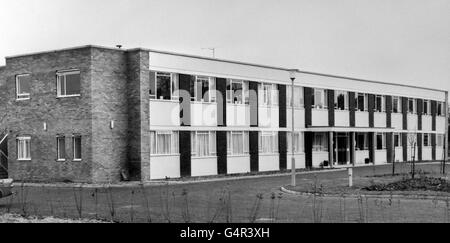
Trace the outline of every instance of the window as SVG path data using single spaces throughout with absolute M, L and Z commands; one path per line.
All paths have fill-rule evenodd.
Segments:
M 375 111 L 380 112 L 385 112 L 385 96 L 380 95 L 376 95 L 375 102 Z
M 364 111 L 368 111 L 368 94 L 358 93 L 356 96 L 356 106 L 357 110 L 362 112 Z
M 313 89 L 312 102 L 312 108 L 319 109 L 326 109 L 328 106 L 328 102 L 327 91 L 323 89 Z
M 328 138 L 327 133 L 316 133 L 314 134 L 313 147 L 313 151 L 324 152 L 328 151 Z
M 65 137 L 63 136 L 58 136 L 57 139 L 57 160 L 60 161 L 64 161 L 66 160 L 65 141 Z
M 57 73 L 57 96 L 60 97 L 67 97 L 80 96 L 81 84 L 80 71 L 62 71 Z
M 376 149 L 378 150 L 382 150 L 386 149 L 386 143 L 385 138 L 386 140 L 386 135 L 383 133 L 379 133 L 377 134 L 376 135 Z
M 24 74 L 22 75 L 17 75 L 16 78 L 16 99 L 19 100 L 25 100 L 30 99 L 30 91 L 31 79 L 31 75 L 29 74 Z
M 215 78 L 202 76 L 196 76 L 195 79 L 191 79 L 190 86 L 191 100 L 193 101 L 200 102 L 204 102 L 208 103 L 212 102 L 216 102 L 216 82 Z
M 426 115 L 430 115 L 431 113 L 431 102 L 428 100 L 424 100 L 423 103 L 423 114 Z
M 249 153 L 249 134 L 248 132 L 234 131 L 232 132 L 227 132 L 227 153 L 230 155 L 244 155 Z
M 336 91 L 335 94 L 334 101 L 335 105 L 335 109 L 340 110 L 348 110 L 348 92 L 344 91 Z
M 408 112 L 411 114 L 416 114 L 416 101 L 415 103 L 414 99 L 410 98 L 409 100 L 408 98 Z
M 179 152 L 179 143 L 178 141 L 179 137 L 178 132 L 166 131 L 160 131 L 156 132 L 152 131 L 154 132 L 150 132 L 151 150 L 151 154 L 154 155 L 169 155 L 178 154 Z
M 392 102 L 393 100 L 393 107 L 392 109 L 393 113 L 402 113 L 402 106 L 400 97 L 393 97 Z
M 431 135 L 429 134 L 423 134 L 423 145 L 424 147 L 428 147 L 431 146 Z
M 368 140 L 369 138 L 367 133 L 357 133 L 356 136 L 356 150 L 368 150 L 369 140 Z
M 150 99 L 169 100 L 179 100 L 179 79 L 178 74 L 174 74 L 162 72 L 150 72 Z
M 18 137 L 17 140 L 17 159 L 20 160 L 31 160 L 31 137 Z
M 295 85 L 294 90 L 294 107 L 297 108 L 303 108 L 304 106 L 304 101 L 303 88 L 301 87 L 296 87 Z M 286 103 L 288 107 L 292 107 L 292 98 L 291 94 L 292 92 L 292 88 L 291 86 L 287 86 L 287 99 Z
M 279 104 L 278 91 L 277 85 L 275 84 L 261 84 L 260 86 L 260 90 L 259 101 L 260 105 L 265 106 L 275 106 Z
M 438 134 L 437 137 L 436 146 L 439 147 L 443 147 L 444 145 L 444 135 L 440 134 Z
M 249 104 L 249 84 L 247 81 L 237 80 L 233 80 L 227 79 L 227 101 L 228 103 L 239 104 Z
M 216 133 L 211 131 L 212 132 L 204 131 L 200 131 L 196 132 L 192 132 L 191 135 L 192 156 L 195 157 L 206 157 L 215 156 L 216 154 Z
M 398 133 L 395 133 L 394 136 L 394 146 L 395 148 L 400 147 L 404 146 L 403 145 L 402 140 L 402 134 Z
M 271 154 L 278 153 L 278 133 L 276 132 L 260 132 L 259 134 L 259 138 L 260 152 L 264 154 Z
M 437 102 L 437 116 L 445 116 L 445 103 L 443 102 Z
M 303 133 L 299 132 L 295 132 L 294 135 L 294 153 L 302 153 L 304 152 L 303 147 Z M 291 132 L 287 134 L 287 149 L 288 153 L 292 153 L 292 132 Z
M 82 153 L 81 149 L 82 149 L 81 143 L 82 137 L 79 135 L 74 135 L 73 138 L 73 160 L 76 161 L 81 161 L 82 159 Z

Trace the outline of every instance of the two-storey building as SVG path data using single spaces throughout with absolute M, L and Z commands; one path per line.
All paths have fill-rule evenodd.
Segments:
M 325 166 L 348 166 L 372 163 L 379 164 L 409 161 L 432 161 L 446 159 L 447 92 L 442 90 L 410 86 L 300 71 L 296 71 L 295 87 L 291 86 L 290 69 L 145 49 L 127 50 L 92 46 L 6 57 L 6 66 L 0 68 L 0 133 L 2 156 L 0 173 L 18 180 L 95 182 L 118 181 L 126 177 L 144 181 L 172 178 L 281 171 L 291 169 L 291 157 L 295 157 L 297 169 Z

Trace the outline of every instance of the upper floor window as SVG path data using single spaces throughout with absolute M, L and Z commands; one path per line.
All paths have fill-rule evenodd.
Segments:
M 241 155 L 248 154 L 249 152 L 249 133 L 247 132 L 238 131 L 235 131 L 231 132 L 227 132 L 227 153 L 230 155 Z
M 428 100 L 424 100 L 423 103 L 423 114 L 426 115 L 430 115 L 431 113 L 431 102 Z
M 16 78 L 16 99 L 19 100 L 25 100 L 30 99 L 30 93 L 31 79 L 31 75 L 29 74 L 23 74 L 21 75 L 17 75 Z
M 179 83 L 178 74 L 167 73 L 163 72 L 151 72 L 150 79 L 150 99 L 169 100 L 179 100 Z
M 167 131 L 160 131 L 156 132 L 152 131 L 151 133 L 150 131 L 150 138 L 151 154 L 154 155 L 167 155 L 178 154 L 179 152 L 178 132 Z
M 205 157 L 216 156 L 216 132 L 212 131 L 198 131 L 196 132 L 191 132 L 191 144 L 192 156 L 195 157 Z
M 437 102 L 437 115 L 440 116 L 445 116 L 445 103 L 443 102 Z
M 349 104 L 348 100 L 349 102 L 348 96 L 348 92 L 344 91 L 335 91 L 335 95 L 334 99 L 335 109 L 338 110 L 348 110 Z
M 385 96 L 380 95 L 376 95 L 375 100 L 375 111 L 380 112 L 385 112 Z
M 312 108 L 319 109 L 326 109 L 328 106 L 328 99 L 327 90 L 321 89 L 313 89 L 312 100 Z
M 294 107 L 296 108 L 300 108 L 304 107 L 304 94 L 303 89 L 304 88 L 295 86 L 294 89 Z M 287 97 L 286 103 L 288 107 L 292 107 L 292 97 L 291 95 L 292 91 L 292 87 L 288 86 L 287 88 L 286 99 Z
M 259 104 L 265 106 L 270 106 L 275 105 L 275 106 L 279 104 L 278 91 L 277 85 L 275 84 L 260 84 Z
M 416 114 L 416 103 L 414 99 L 413 98 L 409 98 L 408 101 L 408 112 L 411 114 Z
M 190 86 L 191 99 L 192 101 L 209 103 L 216 102 L 216 82 L 215 78 L 211 77 L 200 76 L 196 76 L 195 79 L 191 79 Z
M 226 95 L 227 99 L 227 103 L 240 104 L 249 104 L 249 84 L 247 81 L 239 80 L 233 80 L 227 79 L 227 93 Z
M 358 111 L 368 111 L 368 94 L 358 93 L 357 92 L 356 101 L 356 107 Z
M 31 137 L 27 136 L 25 137 L 18 137 L 17 140 L 17 159 L 20 160 L 31 160 Z
M 57 72 L 57 96 L 60 97 L 67 97 L 80 96 L 81 92 L 81 80 L 80 71 L 76 70 L 72 70 L 70 71 L 61 71 Z
M 400 97 L 393 97 L 392 100 L 393 104 L 392 105 L 392 112 L 395 113 L 402 113 L 402 105 Z

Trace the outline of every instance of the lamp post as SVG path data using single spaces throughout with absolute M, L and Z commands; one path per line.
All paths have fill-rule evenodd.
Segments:
M 294 115 L 295 117 L 294 102 L 294 82 L 296 78 L 296 76 L 297 70 L 291 70 L 290 73 L 290 78 L 292 82 L 291 89 L 291 100 L 292 118 L 292 122 L 291 145 L 291 151 L 292 155 L 291 162 L 291 184 L 294 188 L 296 185 L 296 166 L 295 159 L 294 144 L 295 120 Z

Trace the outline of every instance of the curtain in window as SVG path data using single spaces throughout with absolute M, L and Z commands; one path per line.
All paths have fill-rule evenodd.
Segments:
M 29 159 L 31 158 L 30 151 L 31 147 L 31 143 L 30 139 L 18 139 L 18 159 Z
M 157 150 L 156 149 L 155 132 L 150 132 L 150 138 L 151 154 L 156 154 Z
M 243 154 L 244 152 L 244 146 L 243 142 L 244 138 L 243 137 L 243 133 L 239 132 L 237 132 L 232 134 L 233 144 L 232 153 L 238 155 Z
M 316 151 L 324 151 L 322 152 L 328 151 L 328 138 L 326 133 L 315 133 L 314 137 L 313 146 L 313 150 Z
M 167 133 L 158 133 L 157 136 L 157 153 L 160 154 L 164 155 L 165 154 L 170 154 L 171 152 L 171 144 L 172 146 L 171 139 L 171 134 Z
M 197 152 L 198 152 L 197 156 L 202 157 L 209 156 L 210 154 L 209 133 L 203 133 L 199 132 L 198 134 L 197 132 L 197 149 L 198 147 Z

